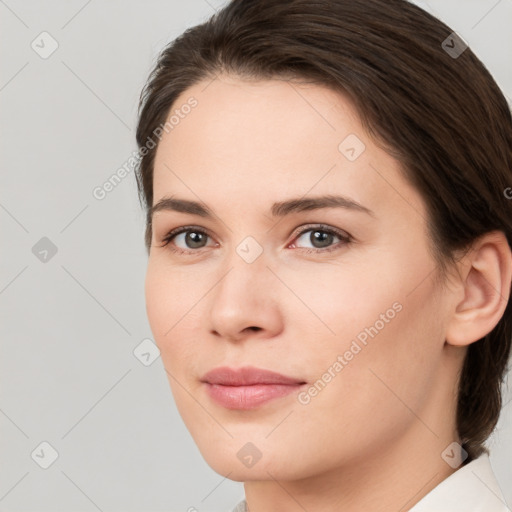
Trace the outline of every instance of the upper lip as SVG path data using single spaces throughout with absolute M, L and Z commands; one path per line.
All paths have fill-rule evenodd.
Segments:
M 261 384 L 273 384 L 296 385 L 306 383 L 303 380 L 289 377 L 269 370 L 247 366 L 239 368 L 219 367 L 207 372 L 200 381 L 212 384 L 217 384 L 231 386 L 239 386 Z

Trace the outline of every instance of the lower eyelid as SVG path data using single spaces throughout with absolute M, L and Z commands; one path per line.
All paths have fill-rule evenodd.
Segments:
M 328 247 L 322 248 L 297 247 L 296 249 L 303 250 L 306 252 L 314 252 L 319 253 L 337 249 L 340 246 L 350 243 L 352 239 L 350 235 L 345 233 L 339 233 L 331 228 L 316 226 L 312 226 L 304 229 L 295 235 L 291 243 L 293 243 L 299 238 L 305 234 L 312 231 L 322 231 L 333 235 L 339 239 L 339 242 L 335 243 Z M 194 232 L 203 234 L 211 240 L 214 240 L 210 234 L 201 229 L 190 227 L 176 230 L 176 232 L 171 232 L 164 236 L 161 247 L 164 248 L 172 244 L 176 237 L 187 232 Z M 178 247 L 171 249 L 176 252 L 187 253 L 198 253 L 209 247 L 208 245 L 195 249 L 185 249 Z M 219 245 L 216 241 L 214 247 Z
M 333 235 L 341 241 L 329 247 L 334 247 L 341 243 L 347 243 L 352 240 L 351 236 L 345 233 L 338 232 L 331 228 L 313 227 L 305 229 L 300 232 L 294 237 L 293 242 L 305 234 L 309 232 L 316 231 L 321 231 Z M 316 250 L 321 252 L 321 248 Z M 327 249 L 329 248 L 324 248 Z
M 193 232 L 200 233 L 212 240 L 214 239 L 205 231 L 200 229 L 194 228 L 182 228 L 184 229 L 179 229 L 175 232 L 171 232 L 165 235 L 162 241 L 162 248 L 172 244 L 173 241 L 180 235 L 185 234 L 189 232 Z M 176 247 L 176 251 L 191 252 L 198 252 L 202 249 L 204 249 L 208 246 L 195 249 L 183 249 L 179 247 Z

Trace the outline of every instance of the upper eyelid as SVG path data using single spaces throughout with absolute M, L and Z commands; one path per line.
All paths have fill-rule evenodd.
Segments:
M 295 228 L 289 236 L 293 236 L 292 241 L 310 231 L 315 229 L 322 231 L 330 232 L 341 239 L 347 239 L 352 241 L 353 237 L 347 232 L 339 228 L 335 228 L 334 226 L 330 226 L 324 223 L 308 223 Z M 167 243 L 170 243 L 177 236 L 188 231 L 195 231 L 203 233 L 214 240 L 214 238 L 210 233 L 208 229 L 199 226 L 189 225 L 185 225 L 174 229 L 170 231 L 165 235 L 163 240 Z M 191 249 L 186 249 L 195 252 L 198 250 Z
M 306 232 L 316 229 L 320 231 L 324 231 L 331 232 L 336 235 L 342 237 L 351 238 L 351 235 L 347 232 L 339 228 L 335 228 L 335 227 L 324 224 L 316 224 L 308 224 L 301 226 L 292 232 L 292 236 L 296 232 L 295 237 L 302 235 Z
M 161 241 L 163 242 L 162 247 L 164 247 L 168 244 L 179 235 L 186 232 L 190 231 L 194 231 L 206 234 L 209 237 L 213 239 L 213 237 L 207 229 L 196 226 L 192 226 L 188 225 L 186 226 L 182 226 L 169 231 L 164 234 Z

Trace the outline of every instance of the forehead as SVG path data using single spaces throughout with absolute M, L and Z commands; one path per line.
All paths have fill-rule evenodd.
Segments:
M 259 153 L 262 159 L 268 154 L 274 159 L 282 155 L 290 158 L 290 153 L 297 154 L 322 145 L 325 149 L 330 147 L 330 154 L 338 156 L 338 144 L 343 134 L 349 130 L 362 132 L 356 111 L 343 96 L 320 85 L 296 83 L 278 79 L 258 81 L 249 81 L 227 76 L 220 76 L 212 81 L 205 81 L 194 85 L 179 96 L 172 107 L 169 117 L 181 111 L 192 97 L 197 103 L 196 107 L 183 117 L 164 138 L 161 149 L 169 143 L 178 158 L 181 154 L 180 149 L 191 148 L 193 143 L 196 149 L 207 148 L 210 154 L 220 157 L 245 154 L 252 157 Z M 195 155 L 187 154 L 188 161 Z M 300 142 L 308 143 L 299 147 Z
M 398 207 L 397 199 L 407 209 L 423 210 L 421 198 L 402 178 L 397 161 L 373 143 L 363 128 L 356 110 L 344 95 L 318 84 L 300 84 L 283 80 L 248 81 L 233 77 L 221 76 L 194 85 L 179 96 L 173 105 L 168 119 L 173 115 L 179 117 L 179 122 L 163 135 L 156 154 L 154 172 L 154 203 L 165 195 L 174 194 L 220 206 L 226 202 L 246 208 L 250 204 L 261 205 L 292 196 L 338 192 L 347 195 L 375 210 L 392 202 Z M 191 109 L 182 107 L 192 102 L 196 105 Z

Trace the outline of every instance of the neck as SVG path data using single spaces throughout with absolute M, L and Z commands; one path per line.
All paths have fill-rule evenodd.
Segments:
M 437 438 L 418 421 L 409 433 L 393 445 L 351 461 L 331 471 L 299 480 L 289 481 L 280 481 L 276 479 L 246 482 L 244 486 L 249 512 L 337 512 L 341 510 L 349 512 L 366 512 L 370 510 L 377 512 L 406 512 L 427 494 L 456 470 L 446 463 L 440 456 L 444 449 L 457 438 L 453 432 Z M 423 435 L 418 436 L 420 429 Z

